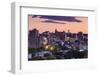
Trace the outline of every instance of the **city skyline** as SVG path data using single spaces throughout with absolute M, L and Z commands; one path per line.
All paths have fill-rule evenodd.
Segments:
M 88 18 L 86 17 L 67 16 L 56 16 L 40 15 L 29 15 L 28 18 L 29 22 L 28 22 L 29 27 L 28 36 L 28 61 L 37 60 L 47 60 L 64 59 L 79 59 L 88 58 Z
M 61 32 L 63 31 L 68 32 L 66 31 L 70 30 L 70 32 L 75 33 L 81 32 L 86 33 L 88 33 L 88 18 L 86 17 L 78 17 L 74 16 L 76 17 L 72 16 L 54 16 L 40 15 L 28 15 L 28 20 L 29 26 L 28 24 L 29 28 L 29 31 L 35 29 L 35 27 L 38 31 L 39 29 L 39 33 L 42 33 L 46 31 L 53 32 L 55 32 L 55 28 L 56 29 Z

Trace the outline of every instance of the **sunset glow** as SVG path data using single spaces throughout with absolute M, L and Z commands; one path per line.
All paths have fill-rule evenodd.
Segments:
M 88 58 L 88 17 L 70 16 L 66 16 L 44 15 L 28 15 L 28 24 L 29 28 L 28 33 L 28 59 L 29 61 L 36 60 L 48 60 L 65 59 L 77 59 Z
M 54 32 L 56 28 L 58 31 L 63 31 L 68 32 L 66 31 L 70 30 L 70 32 L 75 33 L 80 32 L 80 31 L 84 33 L 88 33 L 88 18 L 86 17 L 78 17 L 78 16 L 74 18 L 81 21 L 82 22 L 75 22 L 71 21 L 73 22 L 67 21 L 53 20 L 51 20 L 56 22 L 52 22 L 48 21 L 50 22 L 45 22 L 46 20 L 50 20 L 45 18 L 40 18 L 40 16 L 32 17 L 35 15 L 29 15 L 28 17 L 28 21 L 29 25 L 27 26 L 29 26 L 29 30 L 31 30 L 35 28 L 38 30 L 39 30 L 40 33 L 47 31 Z

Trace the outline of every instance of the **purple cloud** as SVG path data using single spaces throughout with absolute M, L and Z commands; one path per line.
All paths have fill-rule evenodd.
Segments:
M 67 24 L 62 22 L 51 20 L 46 20 L 41 22 L 51 23 L 55 23 L 62 24 Z
M 60 21 L 73 22 L 79 22 L 77 23 L 82 22 L 81 20 L 77 19 L 75 18 L 77 17 L 69 16 L 54 16 L 42 15 L 33 15 L 32 18 L 34 18 L 38 17 L 42 19 L 47 19 L 41 22 L 52 23 L 65 24 L 67 23 L 62 22 L 58 22 Z
M 53 20 L 63 21 L 74 22 L 82 22 L 82 21 L 75 18 L 76 17 L 68 16 L 52 16 L 40 15 L 33 15 L 32 17 L 34 18 L 40 16 L 40 18 Z
M 75 17 L 65 16 L 41 16 L 40 18 L 48 19 L 55 20 L 63 21 L 74 22 L 81 22 L 81 21 L 76 19 Z

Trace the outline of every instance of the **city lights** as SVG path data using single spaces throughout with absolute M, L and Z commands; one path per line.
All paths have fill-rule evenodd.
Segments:
M 46 45 L 45 48 L 45 50 L 48 50 L 50 46 L 51 45 Z
M 79 31 L 83 29 L 81 29 L 76 32 L 72 32 L 71 28 L 68 29 L 68 30 L 63 27 L 68 27 L 63 24 L 62 23 L 62 27 L 58 28 L 56 27 L 58 26 L 55 26 L 56 23 L 52 23 L 53 25 L 51 25 L 47 23 L 45 23 L 49 25 L 42 25 L 38 25 L 41 26 L 42 30 L 45 30 L 42 32 L 40 32 L 39 26 L 37 29 L 37 26 L 35 27 L 31 30 L 29 30 L 28 41 L 28 49 L 29 47 L 28 54 L 28 59 L 31 60 L 42 60 L 57 59 L 73 59 L 84 58 L 88 58 L 88 35 L 87 31 L 86 33 L 83 31 Z M 74 31 L 75 28 L 74 28 L 76 24 L 74 26 L 74 23 L 78 22 L 77 23 L 80 27 L 82 26 L 78 24 L 82 23 L 78 21 L 76 20 L 75 20 L 76 22 L 70 21 L 68 20 L 75 19 L 76 19 L 76 17 L 66 17 L 66 18 L 69 22 L 73 23 L 74 27 L 73 25 L 72 27 Z M 48 17 L 53 18 L 55 18 L 53 19 L 58 18 L 62 20 L 62 17 L 54 16 L 56 17 L 50 16 L 41 16 L 44 17 L 48 18 Z M 45 29 L 46 26 L 47 27 L 50 26 L 49 29 Z M 87 20 L 87 18 L 82 18 L 85 19 Z M 45 27 L 43 28 L 42 26 L 43 26 Z M 52 29 L 50 28 L 53 27 Z
M 51 51 L 54 51 L 54 47 L 52 45 L 50 48 Z

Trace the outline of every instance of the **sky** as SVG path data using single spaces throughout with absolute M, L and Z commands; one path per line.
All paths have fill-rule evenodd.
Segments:
M 28 22 L 29 30 L 31 30 L 35 29 L 39 30 L 39 34 L 40 33 L 47 31 L 51 32 L 55 32 L 55 28 L 56 29 L 61 32 L 63 31 L 68 32 L 66 31 L 70 30 L 70 32 L 75 33 L 79 32 L 88 33 L 88 17 L 74 16 L 76 17 L 72 16 L 58 16 L 44 15 L 28 15 Z

